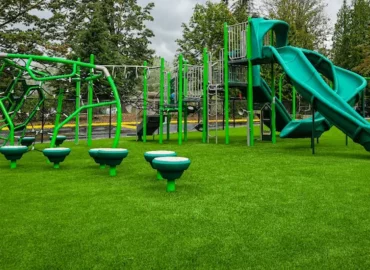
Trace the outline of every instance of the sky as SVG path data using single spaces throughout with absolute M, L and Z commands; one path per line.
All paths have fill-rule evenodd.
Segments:
M 175 40 L 181 38 L 182 31 L 181 24 L 184 23 L 188 23 L 190 18 L 192 15 L 194 6 L 198 3 L 203 4 L 207 1 L 205 0 L 138 0 L 138 2 L 142 7 L 150 2 L 154 2 L 155 6 L 151 13 L 154 18 L 154 21 L 147 24 L 150 29 L 154 32 L 155 36 L 152 40 L 152 44 L 151 47 L 155 50 L 157 55 L 163 57 L 168 61 L 172 61 L 175 55 L 177 47 Z M 327 4 L 326 12 L 331 20 L 331 25 L 334 26 L 336 19 L 336 15 L 344 0 L 325 0 Z M 258 5 L 259 0 L 255 0 L 255 4 Z M 218 0 L 211 0 L 214 2 L 218 2 Z

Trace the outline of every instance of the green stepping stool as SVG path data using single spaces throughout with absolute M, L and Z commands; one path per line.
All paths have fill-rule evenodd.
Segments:
M 188 169 L 191 163 L 189 159 L 184 157 L 159 157 L 157 158 L 156 158 L 152 161 L 153 167 L 159 171 L 163 178 L 167 180 L 167 192 L 174 192 L 176 188 L 175 184 L 175 180 L 180 178 L 182 175 L 184 171 Z
M 0 148 L 0 153 L 4 155 L 6 159 L 10 161 L 10 167 L 11 169 L 15 169 L 17 166 L 16 162 L 22 158 L 23 154 L 27 152 L 28 151 L 28 147 L 26 146 L 3 146 L 1 147 Z
M 66 136 L 62 135 L 57 135 L 55 143 L 55 146 L 58 147 L 62 144 L 63 144 L 63 143 L 67 138 Z M 52 138 L 54 137 L 50 136 L 50 140 L 52 140 Z
M 177 156 L 176 152 L 172 151 L 160 150 L 156 150 L 158 151 L 148 151 L 144 153 L 144 157 L 146 161 L 150 163 L 151 167 L 154 169 L 152 162 L 155 159 L 153 158 L 162 157 L 173 157 Z M 157 171 L 157 180 L 163 180 L 163 178 L 158 170 Z
M 110 166 L 110 168 L 109 172 L 110 176 L 116 176 L 117 174 L 116 167 L 122 163 L 123 159 L 127 157 L 129 153 L 127 149 L 119 148 L 105 148 L 97 151 L 97 157 L 100 161 L 106 165 Z
M 97 164 L 99 164 L 101 169 L 107 168 L 106 167 L 105 161 L 99 158 L 98 155 L 98 151 L 101 150 L 108 149 L 108 150 L 112 148 L 92 148 L 94 149 L 90 149 L 88 152 L 90 156 L 91 157 L 92 157 Z
M 29 147 L 35 143 L 35 137 L 22 137 L 24 138 L 19 138 L 19 141 L 22 146 L 24 146 Z
M 54 164 L 53 168 L 57 169 L 60 167 L 60 163 L 64 161 L 66 157 L 70 154 L 71 150 L 72 149 L 61 147 L 57 147 L 59 148 L 47 148 L 43 150 L 44 157 L 45 156 L 46 156 L 50 162 Z

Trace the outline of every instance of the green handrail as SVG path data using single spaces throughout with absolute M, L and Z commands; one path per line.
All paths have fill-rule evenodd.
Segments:
M 27 71 L 31 77 L 33 79 L 36 81 L 45 81 L 62 79 L 66 78 L 70 78 L 75 76 L 77 72 L 77 62 L 73 63 L 73 69 L 71 74 L 59 75 L 49 76 L 41 77 L 37 77 L 33 72 L 30 66 L 33 60 L 33 58 L 29 58 L 26 64 L 26 69 Z

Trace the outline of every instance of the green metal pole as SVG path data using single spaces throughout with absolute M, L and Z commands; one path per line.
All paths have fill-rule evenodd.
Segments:
M 272 143 L 275 144 L 276 144 L 276 97 L 275 80 L 274 63 L 271 63 L 271 79 L 272 77 L 271 86 L 272 95 L 271 112 L 271 127 Z M 274 40 L 273 31 L 271 30 L 270 38 L 271 46 L 273 46 Z
M 163 123 L 164 115 L 163 117 L 164 111 L 164 100 L 165 82 L 165 62 L 164 58 L 161 58 L 160 77 L 160 109 L 159 107 L 160 115 L 160 126 L 159 143 L 162 144 L 163 142 Z
M 167 104 L 170 104 L 171 100 L 171 75 L 170 71 L 167 75 L 168 84 L 167 95 Z M 171 115 L 169 111 L 167 111 L 167 140 L 170 140 L 170 129 L 171 119 Z
M 249 16 L 248 22 L 247 31 L 247 45 L 248 65 L 248 92 L 247 96 L 248 104 L 249 118 L 248 122 L 250 131 L 250 146 L 254 146 L 254 126 L 253 99 L 253 68 L 251 59 L 252 57 L 252 40 L 250 22 L 251 22 L 251 18 Z
M 10 145 L 14 145 L 14 132 L 15 132 L 14 128 L 14 124 L 5 107 L 2 101 L 0 99 L 0 107 L 6 120 L 7 120 L 9 128 L 9 141 Z
M 58 96 L 58 101 L 56 117 L 55 121 L 53 134 L 52 139 L 50 145 L 51 148 L 55 147 L 55 143 L 58 133 L 59 130 L 56 128 L 59 126 L 60 122 L 60 118 L 61 118 L 63 102 L 64 94 L 64 90 L 61 89 Z
M 224 107 L 225 127 L 225 144 L 229 144 L 230 143 L 229 138 L 229 65 L 229 34 L 228 32 L 229 28 L 227 23 L 224 23 Z
M 184 77 L 184 88 L 183 90 L 185 99 L 187 97 L 188 87 L 188 83 L 186 73 L 187 75 L 188 69 L 188 65 L 187 61 L 185 61 L 183 79 Z M 186 104 L 184 103 L 184 138 L 185 143 L 187 140 L 187 131 L 188 133 L 187 126 L 187 116 L 188 118 L 187 102 Z
M 207 48 L 204 48 L 203 53 L 203 102 L 203 117 L 202 121 L 203 125 L 202 132 L 202 141 L 203 143 L 207 143 L 208 132 L 207 128 L 208 116 L 208 107 L 207 100 L 208 80 L 208 76 L 209 76 L 208 72 L 209 72 L 208 68 L 209 63 Z
M 148 71 L 146 67 L 148 66 L 148 64 L 146 60 L 144 63 L 144 82 L 143 89 L 143 142 L 146 142 L 147 130 L 147 114 L 148 96 L 148 84 L 147 75 Z
M 285 76 L 285 73 L 284 73 L 280 75 L 279 82 L 279 100 L 282 101 L 282 94 L 283 84 L 283 80 Z
M 87 140 L 88 146 L 91 146 L 92 144 L 92 131 L 93 113 L 93 108 L 89 108 L 91 109 L 88 109 L 88 125 Z M 93 104 L 93 81 L 90 81 L 88 85 L 88 105 L 89 105 Z M 92 64 L 93 65 L 95 61 L 95 58 L 93 54 L 91 54 L 90 57 L 90 64 Z M 90 70 L 90 76 L 93 76 L 94 70 L 92 67 Z
M 116 86 L 112 77 L 113 76 L 109 76 L 108 75 L 107 80 L 112 90 L 115 101 L 112 103 L 116 105 L 116 132 L 113 144 L 113 148 L 119 147 L 118 146 L 119 142 L 121 133 L 122 119 L 122 108 L 120 100 L 120 98 L 117 87 Z M 101 105 L 103 104 L 96 104 L 97 106 Z
M 178 80 L 180 80 L 176 83 L 178 83 L 178 144 L 181 145 L 182 145 L 182 121 L 183 101 L 183 56 L 181 53 L 179 56 L 179 61 Z
M 292 96 L 293 94 L 292 101 L 292 117 L 294 121 L 296 118 L 296 89 L 294 85 L 293 88 L 293 92 Z
M 81 92 L 80 94 L 81 88 L 81 84 L 80 69 L 81 69 L 79 65 L 77 68 L 77 72 L 76 77 L 77 75 L 76 90 L 76 102 L 75 107 L 77 111 L 80 107 L 80 98 Z M 80 117 L 79 113 L 76 117 L 75 122 L 75 144 L 77 145 L 79 142 L 79 124 Z M 78 58 L 78 61 L 80 61 L 80 58 Z

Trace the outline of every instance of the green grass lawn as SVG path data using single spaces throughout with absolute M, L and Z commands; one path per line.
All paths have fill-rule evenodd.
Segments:
M 322 137 L 315 156 L 311 154 L 310 139 L 285 140 L 279 139 L 276 145 L 266 142 L 259 142 L 252 148 L 246 147 L 244 129 L 231 130 L 231 145 L 200 144 L 200 133 L 192 134 L 190 140 L 178 147 L 175 140 L 162 146 L 155 142 L 142 143 L 122 140 L 121 147 L 129 148 L 129 156 L 118 169 L 118 177 L 108 177 L 108 170 L 100 170 L 89 156 L 84 141 L 76 147 L 71 141 L 64 144 L 73 150 L 59 170 L 53 169 L 39 151 L 28 152 L 18 164 L 18 169 L 10 171 L 8 161 L 0 160 L 0 269 L 235 269 L 258 268 L 291 269 L 370 269 L 370 153 L 352 142 L 346 148 L 344 135 L 334 128 Z M 144 160 L 143 155 L 146 150 L 174 149 L 179 155 L 189 157 L 193 163 L 177 183 L 177 193 L 166 193 L 166 183 L 155 179 L 156 174 Z M 96 140 L 93 147 L 110 147 L 112 140 Z M 47 145 L 37 145 L 39 150 Z

